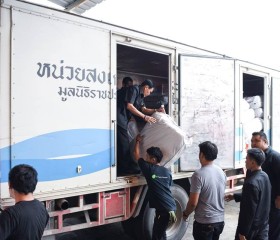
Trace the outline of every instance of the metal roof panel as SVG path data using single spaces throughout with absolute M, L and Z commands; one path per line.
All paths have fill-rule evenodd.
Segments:
M 65 12 L 66 11 L 73 12 L 77 14 L 81 14 L 95 6 L 96 4 L 100 3 L 105 0 L 49 0 L 49 1 L 62 7 L 64 7 Z

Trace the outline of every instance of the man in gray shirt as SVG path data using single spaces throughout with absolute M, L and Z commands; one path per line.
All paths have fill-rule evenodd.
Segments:
M 212 162 L 217 158 L 218 150 L 216 145 L 209 141 L 199 144 L 199 159 L 202 167 L 194 173 L 191 179 L 191 187 L 189 200 L 186 209 L 183 213 L 183 217 L 186 221 L 193 210 L 195 213 L 194 218 L 195 220 L 193 226 L 193 235 L 195 240 L 218 240 L 221 233 L 222 233 L 224 226 L 224 196 L 226 184 L 226 176 L 222 169 Z

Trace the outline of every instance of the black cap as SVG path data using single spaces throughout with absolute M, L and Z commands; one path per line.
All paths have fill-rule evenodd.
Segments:
M 146 85 L 150 88 L 154 88 L 154 85 L 152 81 L 148 79 L 144 80 L 141 84 L 141 86 L 145 86 Z

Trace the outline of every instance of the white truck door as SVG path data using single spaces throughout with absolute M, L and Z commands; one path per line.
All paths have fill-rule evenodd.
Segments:
M 271 125 L 272 123 L 271 132 L 271 145 L 273 148 L 275 150 L 279 152 L 280 152 L 280 100 L 279 96 L 280 86 L 280 78 L 272 78 L 272 95 L 271 99 L 272 109 L 272 118 Z
M 234 134 L 235 130 L 234 123 L 234 91 L 235 87 L 234 76 L 234 60 L 214 57 L 191 55 L 180 55 L 179 71 L 180 91 L 180 126 L 186 134 L 187 148 L 180 160 L 180 171 L 187 171 L 194 170 L 200 167 L 198 156 L 199 152 L 199 143 L 206 141 L 214 142 L 217 145 L 219 153 L 215 163 L 224 168 L 232 168 L 234 165 Z
M 86 186 L 110 182 L 110 170 L 114 160 L 111 154 L 114 148 L 113 141 L 113 129 L 110 117 L 110 105 L 115 106 L 115 83 L 111 80 L 110 69 L 110 32 L 103 29 L 94 28 L 91 21 L 72 16 L 67 22 L 63 17 L 69 16 L 54 17 L 36 14 L 31 11 L 27 12 L 12 10 L 12 20 L 14 25 L 11 32 L 11 52 L 12 56 L 11 63 L 11 110 L 12 114 L 11 121 L 12 126 L 11 135 L 11 142 L 12 166 L 23 162 L 34 166 L 39 174 L 39 185 L 37 189 L 44 191 Z

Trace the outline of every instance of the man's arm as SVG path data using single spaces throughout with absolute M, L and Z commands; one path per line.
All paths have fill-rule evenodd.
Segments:
M 144 113 L 151 114 L 155 111 L 154 110 L 145 108 L 144 107 L 142 108 L 143 112 L 143 113 L 138 110 L 137 107 L 136 109 L 132 103 L 127 103 L 127 108 L 132 114 L 144 119 L 147 122 L 151 123 L 155 123 L 156 121 L 156 119 L 150 116 L 145 115 Z
M 275 203 L 275 207 L 278 209 L 280 209 L 280 173 L 279 175 L 280 169 L 280 156 L 278 153 L 275 158 L 274 160 L 273 158 L 273 172 L 275 179 L 276 186 L 275 187 L 276 197 L 274 201 Z
M 134 150 L 133 155 L 134 153 L 134 158 L 137 162 L 139 160 L 140 156 L 140 145 L 139 147 L 141 140 L 142 142 L 142 137 L 139 133 L 136 137 L 136 141 L 134 146 Z
M 186 221 L 187 220 L 189 216 L 195 209 L 197 205 L 200 193 L 195 193 L 191 192 L 189 198 L 189 202 L 188 200 L 187 206 L 185 210 L 184 212 L 183 210 L 183 217 Z
M 255 186 L 247 184 L 243 186 L 242 196 L 242 200 L 241 200 L 239 217 L 238 224 L 239 234 L 245 236 L 248 234 L 252 226 L 253 221 L 257 210 L 259 199 L 259 192 Z
M 2 213 L 0 215 L 0 239 L 8 239 L 8 238 L 15 230 L 15 223 L 16 223 L 15 219 L 12 218 L 12 214 L 7 212 L 8 211 L 2 211 Z

